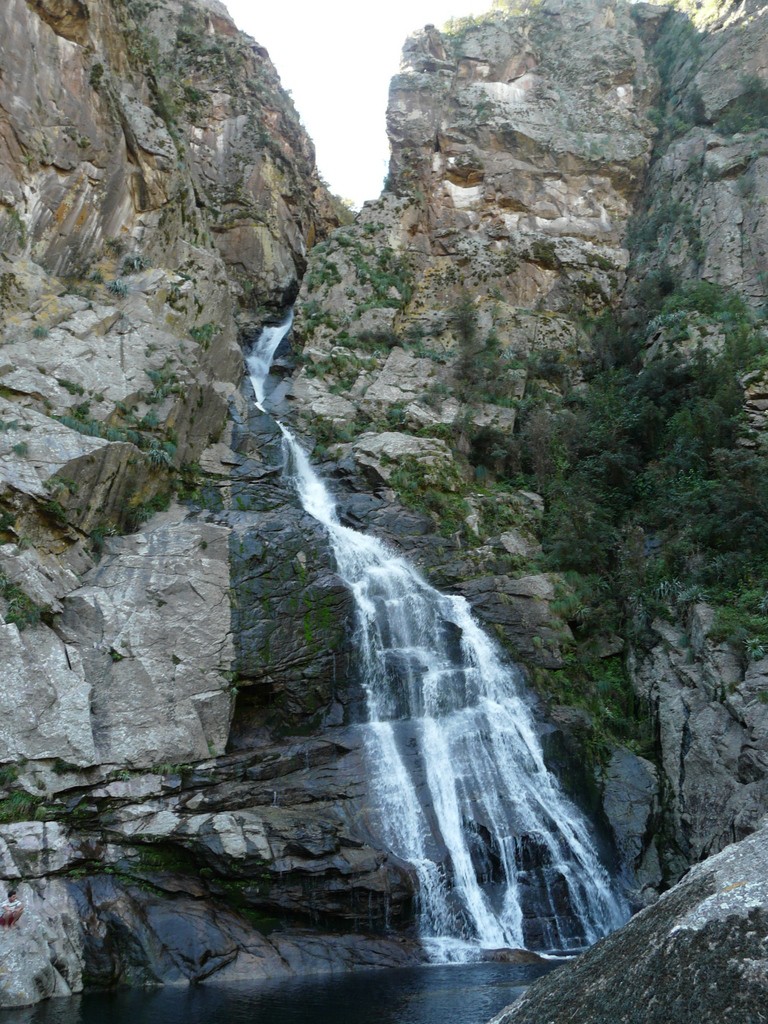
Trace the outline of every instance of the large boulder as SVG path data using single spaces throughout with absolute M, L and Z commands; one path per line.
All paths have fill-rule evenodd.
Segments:
M 67 644 L 43 622 L 21 632 L 15 623 L 0 624 L 0 654 L 3 664 L 3 685 L 0 689 L 0 762 L 11 762 L 59 758 L 70 764 L 91 765 L 98 761 L 91 721 L 92 687 L 84 671 L 82 660 L 76 646 Z
M 768 996 L 768 824 L 758 832 L 692 869 L 685 879 L 622 928 L 571 963 L 533 984 L 520 1000 L 495 1017 L 491 1024 L 577 1024 L 723 1024 L 756 1024 Z

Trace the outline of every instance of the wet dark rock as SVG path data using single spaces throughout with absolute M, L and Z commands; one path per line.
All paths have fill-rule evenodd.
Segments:
M 486 949 L 482 951 L 482 961 L 489 962 L 513 964 L 538 965 L 551 969 L 552 961 L 544 958 L 538 954 L 529 950 L 523 949 L 500 948 L 498 949 Z
M 248 980 L 376 966 L 399 966 L 418 962 L 424 957 L 417 944 L 404 938 L 392 939 L 373 935 L 337 936 L 297 929 L 261 933 L 248 918 L 220 903 L 191 898 L 183 893 L 170 897 L 157 896 L 107 876 L 69 885 L 79 911 L 83 936 L 84 970 L 93 987 L 198 982 L 214 978 L 218 981 Z
M 662 881 L 655 835 L 658 830 L 660 815 L 660 796 L 657 770 L 650 762 L 625 749 L 616 749 L 606 767 L 603 789 L 603 807 L 611 826 L 620 858 L 624 867 L 636 881 L 637 891 L 634 896 L 642 902 L 652 895 Z
M 516 578 L 505 576 L 483 576 L 460 583 L 455 587 L 469 602 L 473 609 L 484 621 L 501 627 L 507 644 L 511 645 L 526 661 L 551 669 L 561 668 L 563 663 L 560 645 L 564 637 L 570 637 L 570 629 L 549 607 L 556 596 L 553 577 L 541 575 Z
M 244 710 L 253 729 L 261 723 L 293 728 L 312 722 L 318 723 L 334 702 L 346 698 L 341 685 L 349 652 L 349 633 L 353 619 L 351 594 L 337 577 L 323 528 L 299 509 L 284 506 L 235 523 L 230 550 L 233 588 L 237 598 L 233 613 L 236 648 L 235 668 L 240 692 L 235 713 L 234 734 L 242 733 L 237 720 Z

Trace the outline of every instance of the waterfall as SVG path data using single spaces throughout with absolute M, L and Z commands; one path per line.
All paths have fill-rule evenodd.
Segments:
M 293 322 L 293 312 L 279 325 L 265 327 L 261 332 L 255 344 L 246 359 L 246 365 L 254 391 L 256 404 L 263 412 L 264 389 L 267 376 L 276 352 L 281 342 L 290 330 Z
M 280 424 L 285 441 L 287 471 L 305 510 L 326 528 L 340 576 L 354 595 L 357 621 L 355 638 L 367 700 L 366 746 L 381 838 L 391 853 L 411 864 L 418 878 L 420 934 L 434 960 L 472 960 L 483 948 L 522 947 L 552 952 L 582 948 L 623 924 L 629 913 L 596 853 L 586 821 L 564 795 L 545 764 L 520 675 L 475 621 L 464 598 L 444 595 L 429 585 L 405 559 L 380 541 L 340 524 L 331 495 L 289 430 Z M 263 405 L 265 380 L 273 354 L 290 327 L 288 323 L 264 330 L 247 362 L 258 404 Z

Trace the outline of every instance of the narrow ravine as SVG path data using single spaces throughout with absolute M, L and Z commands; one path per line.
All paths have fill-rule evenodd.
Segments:
M 434 961 L 467 961 L 478 957 L 482 950 L 513 947 L 553 953 L 583 948 L 625 923 L 629 911 L 599 859 L 586 821 L 564 794 L 546 766 L 518 670 L 506 662 L 490 637 L 477 625 L 464 598 L 444 595 L 426 583 L 408 562 L 380 541 L 340 524 L 332 496 L 289 430 L 281 424 L 286 452 L 286 469 L 305 511 L 326 528 L 340 574 L 357 603 L 355 643 L 367 697 L 368 721 L 366 736 L 371 789 L 383 846 L 413 867 L 419 882 L 419 932 Z M 291 320 L 263 331 L 247 360 L 257 405 L 264 409 L 266 380 L 274 353 L 291 327 Z

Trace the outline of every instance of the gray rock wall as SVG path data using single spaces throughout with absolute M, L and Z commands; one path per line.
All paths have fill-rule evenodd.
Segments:
M 653 625 L 658 641 L 646 655 L 632 658 L 633 685 L 646 702 L 657 728 L 660 753 L 662 814 L 658 842 L 666 879 L 676 881 L 691 863 L 698 862 L 754 831 L 768 807 L 768 708 L 762 695 L 766 692 L 766 659 L 746 662 L 730 645 L 716 645 L 707 638 L 714 616 L 710 607 L 695 605 L 685 626 L 658 621 Z

